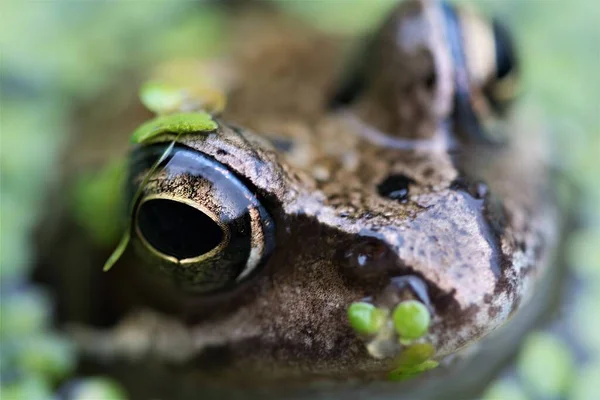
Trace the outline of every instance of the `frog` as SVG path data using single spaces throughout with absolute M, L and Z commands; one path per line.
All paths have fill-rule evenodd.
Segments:
M 128 157 L 125 197 L 127 249 L 108 272 L 87 272 L 89 286 L 74 288 L 104 315 L 92 316 L 84 303 L 66 305 L 65 320 L 84 357 L 100 365 L 113 364 L 111 371 L 137 393 L 160 391 L 154 377 L 173 382 L 166 393 L 219 393 L 284 393 L 294 390 L 313 396 L 316 383 L 338 393 L 395 392 L 404 384 L 408 396 L 436 383 L 441 370 L 470 357 L 479 344 L 523 311 L 550 271 L 553 251 L 558 241 L 558 218 L 550 187 L 550 173 L 545 166 L 542 135 L 507 117 L 518 68 L 510 39 L 501 26 L 464 9 L 429 0 L 410 0 L 400 3 L 358 53 L 361 62 L 348 63 L 349 46 L 306 25 L 267 13 L 250 17 L 236 25 L 237 45 L 223 62 L 230 71 L 223 108 L 182 109 L 155 117 L 138 106 L 136 117 L 150 119 L 134 132 L 135 146 L 122 145 L 119 150 Z M 411 338 L 394 319 L 403 305 L 415 305 L 425 320 L 424 331 Z M 357 304 L 369 312 L 368 330 L 358 324 L 350 309 Z M 410 377 L 441 364 L 412 383 L 383 383 L 391 377 Z M 397 369 L 416 352 L 415 369 Z M 505 140 L 496 141 L 498 124 Z

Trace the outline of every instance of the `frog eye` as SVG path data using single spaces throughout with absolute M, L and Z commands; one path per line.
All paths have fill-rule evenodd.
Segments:
M 498 20 L 494 20 L 492 23 L 493 32 L 495 44 L 496 64 L 496 78 L 500 80 L 507 77 L 511 73 L 515 72 L 516 66 L 516 60 L 514 48 L 510 35 L 506 27 L 501 24 Z
M 503 111 L 516 95 L 517 89 L 517 84 L 518 66 L 516 54 L 512 38 L 507 28 L 497 20 L 493 20 L 492 26 L 495 54 L 495 74 L 486 92 L 488 98 L 497 111 Z
M 181 146 L 175 146 L 171 156 L 166 160 L 164 166 L 153 174 L 134 210 L 132 225 L 135 233 L 137 252 L 146 260 L 174 279 L 176 283 L 199 292 L 205 292 L 231 287 L 249 277 L 263 265 L 274 246 L 274 225 L 270 216 L 252 191 L 224 165 L 201 153 Z M 131 193 L 136 190 L 135 185 L 165 149 L 164 145 L 149 145 L 139 149 L 132 155 L 131 180 Z
M 460 20 L 465 56 L 471 82 L 474 86 L 482 89 L 487 100 L 495 112 L 503 112 L 515 97 L 517 90 L 517 59 L 513 41 L 509 31 L 499 20 L 495 19 L 491 21 L 487 20 L 467 9 L 458 9 L 458 15 Z

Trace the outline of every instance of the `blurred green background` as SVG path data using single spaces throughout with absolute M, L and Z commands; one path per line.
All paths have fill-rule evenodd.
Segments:
M 75 357 L 72 345 L 51 328 L 52 300 L 43 290 L 27 283 L 32 260 L 31 232 L 47 204 L 45 194 L 58 178 L 58 162 L 61 149 L 74 133 L 70 116 L 76 105 L 99 94 L 126 71 L 144 71 L 161 61 L 176 57 L 196 57 L 214 54 L 226 43 L 225 12 L 213 4 L 189 1 L 31 1 L 5 0 L 0 5 L 0 273 L 1 284 L 0 365 L 3 399 L 36 399 L 53 398 L 58 383 L 64 382 L 74 368 Z M 581 283 L 552 326 L 533 335 L 526 341 L 516 372 L 489 386 L 488 398 L 554 398 L 593 399 L 600 393 L 600 293 L 600 4 L 595 0 L 561 1 L 557 0 L 461 1 L 496 15 L 513 28 L 523 61 L 523 102 L 545 121 L 555 143 L 556 165 L 580 191 L 571 207 L 585 223 L 570 240 L 568 259 L 570 267 Z M 288 12 L 296 14 L 326 31 L 352 35 L 368 32 L 395 2 L 390 0 L 314 1 L 281 1 L 273 1 Z M 127 398 L 115 383 L 101 377 L 69 384 L 68 398 Z M 556 324 L 567 327 L 572 343 L 564 343 L 565 338 L 552 336 L 551 332 Z M 541 366 L 552 374 L 539 377 Z M 584 357 L 576 356 L 574 348 L 583 349 Z

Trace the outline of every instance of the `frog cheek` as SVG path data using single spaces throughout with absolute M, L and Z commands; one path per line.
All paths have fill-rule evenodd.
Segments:
M 274 225 L 268 213 L 254 194 L 234 175 L 223 165 L 199 152 L 177 145 L 163 168 L 153 173 L 134 208 L 132 219 L 133 242 L 137 252 L 145 262 L 167 276 L 182 288 L 198 293 L 204 293 L 231 288 L 255 274 L 266 261 L 274 246 Z M 133 187 L 147 171 L 147 167 L 162 150 L 163 145 L 152 145 L 141 149 L 133 157 L 131 183 Z

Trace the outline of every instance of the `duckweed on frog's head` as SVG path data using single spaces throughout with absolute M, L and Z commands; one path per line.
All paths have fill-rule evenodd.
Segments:
M 386 313 L 383 309 L 378 308 L 371 304 L 364 302 L 355 302 L 357 303 L 352 303 L 348 309 L 348 319 L 351 326 L 356 333 L 364 335 L 374 334 L 378 332 L 381 327 L 385 322 L 386 317 Z
M 431 359 L 435 353 L 434 347 L 429 343 L 417 343 L 403 349 L 402 352 L 396 361 L 398 366 L 388 374 L 388 380 L 395 381 L 400 381 L 411 378 L 431 369 L 435 368 L 440 364 L 436 361 Z
M 415 300 L 408 300 L 399 303 L 390 314 L 387 308 L 381 308 L 367 302 L 356 302 L 351 304 L 348 309 L 348 320 L 354 331 L 372 343 L 376 342 L 388 349 L 396 349 L 391 352 L 383 353 L 379 356 L 369 351 L 374 357 L 379 358 L 395 357 L 396 366 L 388 375 L 388 380 L 399 381 L 413 377 L 423 372 L 438 366 L 438 362 L 432 359 L 435 353 L 435 348 L 431 343 L 415 341 L 421 338 L 428 332 L 431 320 L 430 312 L 423 303 Z
M 392 316 L 395 329 L 402 340 L 415 340 L 425 335 L 428 331 L 431 320 L 429 311 L 423 303 L 415 300 L 409 300 L 400 303 L 394 310 Z
M 139 144 L 162 134 L 170 133 L 178 135 L 199 132 L 210 132 L 216 130 L 218 125 L 207 112 L 196 112 L 194 113 L 180 113 L 160 116 L 146 122 L 136 129 L 132 135 L 131 140 L 132 143 Z

